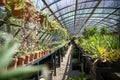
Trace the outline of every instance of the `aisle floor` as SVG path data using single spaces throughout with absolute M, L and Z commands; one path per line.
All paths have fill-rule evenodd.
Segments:
M 52 80 L 65 80 L 69 77 L 67 76 L 71 77 L 75 77 L 79 75 L 77 74 L 81 73 L 78 71 L 74 71 L 72 70 L 71 59 L 71 54 L 70 54 L 72 49 L 72 45 L 70 46 L 69 47 L 65 56 L 63 59 L 63 62 L 61 62 L 61 66 L 60 67 L 56 69 L 56 76 L 54 76 L 53 75 Z

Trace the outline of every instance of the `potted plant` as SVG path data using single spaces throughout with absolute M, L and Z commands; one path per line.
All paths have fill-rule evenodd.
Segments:
M 39 52 L 37 51 L 33 53 L 35 54 L 34 59 L 38 59 L 39 57 Z
M 25 64 L 28 64 L 30 61 L 30 54 L 25 54 Z
M 1 0 L 0 2 L 0 6 L 4 6 L 7 2 L 7 0 Z
M 40 49 L 39 53 L 39 57 L 42 57 L 42 51 Z
M 18 66 L 24 65 L 25 60 L 25 56 L 23 52 L 18 52 L 17 54 L 18 60 L 18 64 L 17 62 Z
M 33 52 L 31 52 L 30 55 L 30 61 L 33 61 L 34 60 L 34 56 L 35 56 Z
M 7 9 L 11 11 L 13 17 L 17 18 L 21 18 L 27 20 L 31 19 L 30 18 L 30 13 L 31 9 L 29 5 L 29 8 L 28 6 L 25 2 L 24 0 L 9 0 L 6 5 Z
M 9 64 L 10 69 L 11 67 L 15 69 L 17 68 L 18 58 L 19 57 L 14 57 L 10 65 Z

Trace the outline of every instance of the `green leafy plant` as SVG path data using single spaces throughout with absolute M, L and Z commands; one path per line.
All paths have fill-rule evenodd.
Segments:
M 86 38 L 90 38 L 88 37 L 92 36 L 97 33 L 97 27 L 95 26 L 96 27 L 86 28 L 84 29 L 83 36 Z
M 107 34 L 107 29 L 104 25 L 102 28 L 101 26 L 100 33 L 101 34 L 103 35 Z
M 95 34 L 93 36 L 89 36 L 89 40 L 88 38 L 83 38 L 81 44 L 80 45 L 87 53 L 92 55 L 97 58 L 103 61 L 118 61 L 116 60 L 120 59 L 120 55 L 118 45 L 119 41 L 118 40 L 118 36 L 113 36 L 105 34 L 107 33 L 107 32 L 106 28 L 102 27 L 100 32 L 101 33 L 97 32 L 98 33 L 94 32 Z
M 10 68 L 6 71 L 4 71 L 4 68 L 10 64 L 14 55 L 18 48 L 20 44 L 14 41 L 12 35 L 8 35 L 7 33 L 0 32 L 0 43 L 1 41 L 0 46 L 0 80 L 14 80 L 12 79 L 16 80 L 20 80 L 26 77 L 28 74 L 32 74 L 43 69 L 44 66 L 32 66 L 34 67 L 29 66 L 23 67 L 23 66 L 15 68 L 17 69 Z

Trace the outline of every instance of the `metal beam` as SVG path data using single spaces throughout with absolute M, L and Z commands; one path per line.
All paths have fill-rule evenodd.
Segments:
M 58 22 L 58 24 L 59 22 L 62 27 L 64 26 L 60 23 L 60 22 L 58 18 L 57 18 L 55 14 L 51 9 L 50 7 L 45 0 L 42 0 L 43 2 L 49 10 L 53 15 Z
M 101 2 L 103 0 L 99 0 L 92 11 L 89 17 L 85 20 L 78 33 L 76 34 L 78 34 L 85 25 L 87 22 L 91 17 L 94 13 L 97 8 Z
M 75 29 L 76 23 L 76 15 L 78 3 L 78 0 L 76 0 L 75 8 L 74 19 L 74 27 L 73 34 Z

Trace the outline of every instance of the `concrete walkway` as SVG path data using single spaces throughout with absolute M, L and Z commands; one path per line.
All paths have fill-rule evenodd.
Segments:
M 56 69 L 56 76 L 54 76 L 53 75 L 52 80 L 65 80 L 69 77 L 67 76 L 71 77 L 75 77 L 78 76 L 79 72 L 80 71 L 73 71 L 72 69 L 71 58 L 71 54 L 72 50 L 71 52 L 72 48 L 72 44 L 71 47 L 70 45 L 65 56 L 63 59 L 63 62 L 61 62 L 61 66 L 60 67 Z
M 64 58 L 63 57 L 63 62 L 61 62 L 61 64 L 60 68 L 57 68 L 56 71 L 56 76 L 54 76 L 53 75 L 52 80 L 63 80 L 64 75 L 66 72 L 66 68 L 69 60 L 71 49 L 72 51 L 72 45 L 70 45 L 66 54 Z

